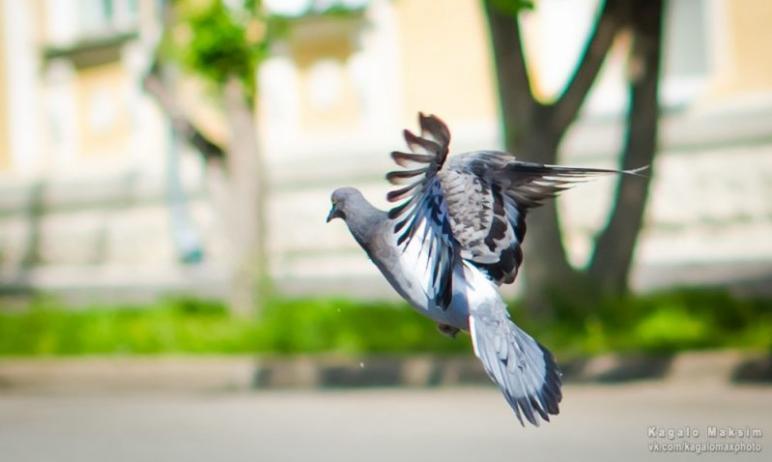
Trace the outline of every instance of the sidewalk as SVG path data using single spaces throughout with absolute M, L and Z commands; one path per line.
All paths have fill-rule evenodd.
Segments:
M 139 461 L 230 462 L 363 462 L 579 461 L 608 462 L 667 462 L 768 461 L 772 410 L 771 387 L 763 386 L 672 384 L 656 381 L 620 385 L 566 384 L 559 414 L 539 427 L 522 428 L 507 403 L 492 385 L 421 388 L 397 387 L 281 390 L 261 390 L 257 392 L 190 392 L 160 393 L 155 391 L 46 393 L 33 390 L 0 394 L 0 445 L 3 462 L 135 462 Z M 722 438 L 719 442 L 760 444 L 761 451 L 723 454 L 668 453 L 650 448 L 651 444 L 706 441 L 707 426 L 761 429 L 762 438 Z M 700 438 L 652 438 L 647 434 L 650 427 L 679 430 L 686 426 L 701 431 Z
M 151 357 L 40 359 L 0 359 L 0 392 L 19 390 L 150 390 L 235 390 L 289 388 L 307 388 L 395 386 L 420 387 L 485 384 L 490 383 L 477 359 L 470 356 L 450 357 L 412 356 L 404 357 L 334 358 L 330 357 L 256 358 L 243 356 L 191 357 Z M 673 356 L 635 356 L 607 355 L 584 360 L 575 360 L 561 365 L 566 383 L 618 383 L 645 380 L 659 380 L 673 382 L 728 383 L 772 383 L 772 356 L 733 351 L 683 353 Z

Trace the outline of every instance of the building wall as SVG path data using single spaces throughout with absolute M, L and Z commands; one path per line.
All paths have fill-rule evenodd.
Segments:
M 497 112 L 493 66 L 490 56 L 485 19 L 478 0 L 450 0 L 443 3 L 442 7 L 446 14 L 437 14 L 437 2 L 430 0 L 395 1 L 394 6 L 398 23 L 401 79 L 403 83 L 404 97 L 402 123 L 414 123 L 418 111 L 440 114 L 450 123 L 466 123 L 492 120 Z
M 79 156 L 93 157 L 127 156 L 126 149 L 131 138 L 133 129 L 132 118 L 128 105 L 130 76 L 119 61 L 78 69 L 75 80 L 75 106 L 77 110 L 75 117 L 80 149 Z
M 288 40 L 289 58 L 297 72 L 297 97 L 300 109 L 297 129 L 312 136 L 332 132 L 346 131 L 346 127 L 356 126 L 362 117 L 362 108 L 357 98 L 356 83 L 348 66 L 357 50 L 356 38 L 359 28 L 363 27 L 361 20 L 356 18 L 335 20 L 327 18 L 316 18 L 296 26 Z
M 6 19 L 4 2 L 0 2 L 0 171 L 7 170 L 10 166 L 10 151 L 9 138 L 8 115 L 7 106 L 8 108 L 8 80 L 6 74 L 6 53 L 5 49 L 8 43 L 5 24 Z
M 15 28 L 14 45 L 36 43 L 35 56 L 27 58 L 21 73 L 0 66 L 0 88 L 33 91 L 43 116 L 36 120 L 37 102 L 19 111 L 19 97 L 5 105 L 0 90 L 0 171 L 3 167 L 3 142 L 11 148 L 0 189 L 0 287 L 32 287 L 118 298 L 178 289 L 220 295 L 227 291 L 223 226 L 209 200 L 210 188 L 200 160 L 192 153 L 175 155 L 166 121 L 140 87 L 145 36 L 119 44 L 113 60 L 83 67 L 64 56 L 37 64 L 48 45 L 68 46 L 78 34 L 50 13 L 66 9 L 66 0 L 38 0 L 39 10 L 25 9 L 25 2 L 0 1 L 0 20 L 11 6 L 18 17 L 31 17 L 28 28 Z M 436 3 L 428 0 L 377 1 L 361 16 L 338 23 L 327 20 L 303 22 L 261 69 L 261 129 L 270 170 L 269 231 L 272 270 L 281 287 L 297 291 L 334 291 L 372 296 L 392 294 L 340 223 L 324 224 L 331 190 L 344 184 L 359 187 L 377 206 L 386 207 L 384 173 L 393 167 L 387 153 L 402 147 L 401 128 L 415 128 L 416 111 L 434 112 L 447 120 L 453 132 L 453 151 L 500 147 L 494 78 L 483 14 L 477 0 L 449 0 L 436 15 Z M 765 199 L 772 196 L 772 99 L 754 98 L 753 104 L 741 103 L 748 91 L 772 96 L 772 75 L 760 44 L 771 39 L 757 18 L 768 12 L 768 2 L 715 0 L 711 4 L 683 0 L 668 28 L 670 61 L 683 64 L 694 48 L 678 40 L 678 31 L 703 30 L 713 38 L 700 59 L 664 79 L 666 111 L 646 227 L 637 251 L 636 282 L 641 288 L 687 281 L 700 272 L 682 270 L 696 264 L 738 273 L 737 265 L 759 267 L 768 272 L 772 255 L 772 205 Z M 573 3 L 543 0 L 524 24 L 536 92 L 545 100 L 551 98 L 581 45 L 594 0 Z M 625 41 L 623 37 L 609 59 L 583 119 L 567 134 L 562 155 L 564 163 L 611 167 L 620 145 Z M 603 224 L 614 181 L 605 180 L 581 187 L 559 199 L 569 252 L 576 265 L 586 262 L 594 234 Z M 207 92 L 194 82 L 179 84 L 196 121 L 223 140 L 222 115 L 201 102 Z M 18 113 L 30 115 L 38 148 L 19 150 L 2 131 Z M 140 30 L 152 30 L 151 1 L 143 1 Z M 204 250 L 202 263 L 183 263 L 192 243 Z M 35 159 L 45 159 L 34 175 L 24 166 Z M 565 47 L 547 40 L 557 33 L 563 34 Z M 32 67 L 37 73 L 31 81 L 18 82 Z M 170 192 L 180 182 L 185 201 Z
M 728 90 L 747 92 L 762 92 L 772 90 L 772 62 L 769 58 L 769 48 L 772 44 L 772 29 L 769 25 L 769 20 L 772 16 L 772 3 L 764 0 L 741 0 L 737 1 L 725 0 L 724 5 L 726 15 L 727 31 L 731 38 L 728 42 L 729 52 L 732 57 L 731 76 Z
M 42 155 L 40 147 L 40 91 L 37 72 L 39 68 L 40 58 L 35 37 L 35 17 L 36 11 L 32 2 L 15 2 L 11 0 L 3 0 L 3 24 L 5 39 L 1 45 L 4 49 L 6 87 L 5 91 L 6 104 L 2 109 L 5 113 L 7 132 L 6 142 L 9 147 L 10 159 L 9 170 L 28 177 L 36 174 L 42 166 Z

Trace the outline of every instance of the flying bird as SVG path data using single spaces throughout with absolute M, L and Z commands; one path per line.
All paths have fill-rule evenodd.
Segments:
M 512 322 L 496 286 L 514 282 L 523 259 L 522 245 L 526 229 L 525 219 L 528 211 L 582 180 L 608 174 L 636 174 L 643 169 L 617 170 L 566 167 L 519 161 L 511 154 L 495 151 L 477 151 L 449 156 L 450 130 L 437 116 L 419 114 L 420 136 L 404 129 L 404 137 L 410 152 L 391 152 L 391 158 L 403 169 L 389 172 L 385 178 L 398 187 L 387 194 L 387 201 L 398 204 L 386 212 L 376 208 L 354 187 L 337 188 L 331 195 L 332 206 L 326 222 L 339 218 L 344 220 L 353 236 L 395 290 L 419 312 L 436 322 L 441 332 L 454 337 L 460 330 L 470 333 L 475 353 L 489 376 L 499 387 L 521 424 L 526 420 L 536 426 L 558 412 L 561 399 L 561 375 L 551 352 Z

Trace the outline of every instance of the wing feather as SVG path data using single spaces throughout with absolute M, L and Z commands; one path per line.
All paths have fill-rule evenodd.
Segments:
M 390 155 L 399 166 L 408 167 L 417 164 L 424 166 L 418 169 L 393 171 L 386 174 L 387 180 L 396 185 L 407 185 L 388 193 L 387 198 L 389 202 L 403 202 L 389 210 L 389 216 L 394 222 L 394 231 L 397 235 L 397 245 L 401 247 L 403 252 L 416 236 L 420 236 L 420 251 L 417 256 L 425 259 L 423 266 L 427 276 L 424 281 L 424 291 L 435 304 L 445 309 L 449 306 L 452 298 L 452 279 L 453 269 L 458 259 L 458 244 L 454 237 L 448 221 L 449 217 L 441 185 L 437 174 L 443 166 L 448 153 L 450 134 L 443 122 L 434 116 L 419 114 L 420 137 L 407 130 L 404 131 L 404 138 L 411 153 L 394 152 Z
M 419 114 L 420 137 L 405 129 L 404 136 L 411 153 L 395 151 L 391 155 L 396 164 L 407 169 L 389 172 L 386 177 L 392 184 L 401 186 L 387 194 L 388 202 L 401 202 L 389 211 L 389 217 L 395 221 L 394 231 L 398 236 L 397 242 L 404 249 L 416 235 L 417 229 L 423 229 L 419 239 L 429 250 L 421 255 L 430 263 L 439 266 L 432 269 L 425 288 L 428 295 L 445 309 L 449 305 L 452 291 L 452 267 L 460 260 L 469 261 L 480 269 L 496 284 L 510 283 L 515 280 L 523 258 L 522 245 L 526 230 L 525 219 L 527 212 L 575 185 L 601 175 L 620 174 L 639 175 L 643 169 L 621 171 L 609 169 L 567 167 L 518 161 L 510 154 L 492 151 L 482 151 L 456 155 L 447 163 L 451 133 L 438 117 Z
M 498 284 L 514 282 L 523 259 L 522 246 L 526 230 L 525 219 L 527 212 L 575 185 L 598 176 L 614 174 L 639 175 L 644 168 L 624 171 L 610 169 L 567 167 L 518 161 L 510 154 L 491 151 L 481 151 L 454 156 L 446 169 L 462 175 L 472 175 L 489 186 L 493 202 L 491 217 L 478 222 L 484 223 L 485 239 L 462 241 L 461 252 L 464 256 L 471 255 L 470 261 L 483 270 Z

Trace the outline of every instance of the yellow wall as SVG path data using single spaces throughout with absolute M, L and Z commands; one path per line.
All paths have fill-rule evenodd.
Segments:
M 430 112 L 449 119 L 464 120 L 489 119 L 496 114 L 495 84 L 484 15 L 479 0 L 398 0 L 393 2 L 398 18 L 399 47 L 401 58 L 402 85 L 405 95 L 404 107 L 406 120 L 413 121 L 417 111 Z
M 77 124 L 81 146 L 81 151 L 84 156 L 107 155 L 112 155 L 125 152 L 126 147 L 131 135 L 131 121 L 126 102 L 129 84 L 127 75 L 119 62 L 102 65 L 78 70 L 77 79 L 76 101 L 77 107 Z M 93 111 L 100 111 L 94 107 L 105 103 L 105 95 L 110 96 L 107 102 L 111 116 L 108 123 L 95 127 Z
M 361 109 L 355 93 L 355 86 L 345 66 L 354 51 L 354 45 L 351 40 L 350 34 L 341 33 L 339 34 L 324 34 L 314 40 L 291 40 L 290 45 L 292 57 L 297 67 L 300 105 L 301 126 L 304 131 L 319 132 L 328 130 L 341 131 L 354 126 L 361 115 Z M 334 103 L 329 107 L 322 110 L 315 108 L 311 102 L 310 93 L 310 76 L 313 66 L 321 60 L 332 60 L 339 66 L 340 74 L 340 94 Z
M 0 170 L 7 170 L 10 165 L 10 149 L 8 119 L 7 79 L 5 66 L 6 62 L 5 51 L 5 35 L 4 24 L 5 20 L 3 8 L 4 3 L 0 1 Z
M 728 51 L 732 68 L 728 85 L 732 90 L 755 91 L 772 89 L 772 60 L 769 55 L 772 51 L 772 28 L 770 24 L 772 17 L 772 0 L 726 0 L 725 4 L 726 18 L 729 38 Z

